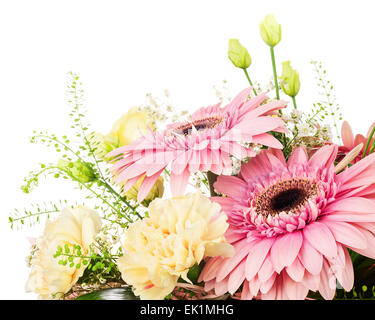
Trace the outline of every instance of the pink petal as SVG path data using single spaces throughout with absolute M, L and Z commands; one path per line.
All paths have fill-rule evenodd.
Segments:
M 181 174 L 185 169 L 189 161 L 192 151 L 193 150 L 190 150 L 186 151 L 180 151 L 176 157 L 174 161 L 172 161 L 171 166 L 171 173 L 173 173 L 177 175 Z
M 309 161 L 309 166 L 314 167 L 327 167 L 331 166 L 336 158 L 338 149 L 339 148 L 335 145 L 328 145 L 321 148 L 316 152 L 312 156 Z
M 127 181 L 123 187 L 122 189 L 123 193 L 126 193 L 140 178 L 144 175 L 141 175 L 137 176 L 128 180 Z
M 323 298 L 327 300 L 332 300 L 335 294 L 336 288 L 336 280 L 333 274 L 327 261 L 325 259 L 324 261 L 320 279 L 321 279 L 319 286 L 319 291 Z
M 261 283 L 257 276 L 256 276 L 250 281 L 246 281 L 245 279 L 245 283 L 248 283 L 249 290 L 251 294 L 251 295 L 256 296 L 258 294 L 260 287 Z
M 137 200 L 139 203 L 143 201 L 146 197 L 160 176 L 164 169 L 163 169 L 150 177 L 145 177 L 139 189 L 137 197 Z
M 290 278 L 297 282 L 303 281 L 302 280 L 304 275 L 305 269 L 303 265 L 301 263 L 297 257 L 292 264 L 286 268 L 286 272 L 287 272 Z
M 235 253 L 233 257 L 224 260 L 219 267 L 217 273 L 217 281 L 220 281 L 224 279 L 248 254 L 249 250 L 249 245 L 250 245 L 246 238 L 238 243 L 234 244 L 235 249 Z
M 243 192 L 243 191 L 247 186 L 247 184 L 241 179 L 237 177 L 233 176 L 228 176 L 220 175 L 214 185 L 215 189 L 220 193 L 229 196 L 233 198 L 240 198 Z
M 339 269 L 339 272 L 335 273 L 335 275 L 337 279 L 341 285 L 346 291 L 350 291 L 352 288 L 354 284 L 354 273 L 352 261 L 348 252 L 348 250 L 339 245 L 339 250 L 343 251 L 344 256 L 345 260 L 345 264 L 343 269 Z
M 240 106 L 243 102 L 245 102 L 250 94 L 252 87 L 250 87 L 241 91 L 230 103 L 226 108 L 230 107 L 231 108 Z
M 243 287 L 241 294 L 241 300 L 250 300 L 254 297 L 253 296 L 250 292 L 249 287 L 249 285 L 247 281 L 245 281 Z
M 304 300 L 306 297 L 308 293 L 309 289 L 304 286 L 300 283 L 298 283 L 294 281 L 288 276 L 286 272 L 284 272 L 283 275 L 283 285 L 282 290 L 284 290 L 287 297 L 291 300 Z
M 315 292 L 316 291 L 319 289 L 320 279 L 320 273 L 316 275 L 314 275 L 310 273 L 306 270 L 304 274 L 303 280 L 301 281 L 304 285 L 306 287 Z
M 288 233 L 284 235 L 277 238 L 274 243 L 272 247 L 270 255 L 273 266 L 276 272 L 280 272 L 283 268 L 292 264 L 296 258 L 298 254 L 302 244 L 303 240 L 302 234 L 299 230 L 294 232 Z
M 258 277 L 261 282 L 265 282 L 266 281 L 271 277 L 274 272 L 274 270 L 269 254 L 265 259 L 261 267 L 258 272 Z
M 248 119 L 250 121 L 254 118 L 268 113 L 277 110 L 285 108 L 287 106 L 288 102 L 280 100 L 272 100 L 272 101 L 262 105 L 249 112 L 244 119 Z
M 279 140 L 278 140 L 270 134 L 266 133 L 264 133 L 252 137 L 252 142 L 255 143 L 261 144 L 272 148 L 281 149 L 283 148 L 283 146 Z
M 243 260 L 234 270 L 230 275 L 229 277 L 228 284 L 228 292 L 232 294 L 234 294 L 241 285 L 245 279 L 245 260 Z
M 365 198 L 359 197 L 349 197 L 351 198 L 346 198 L 339 200 L 337 200 L 329 205 L 323 210 L 327 213 L 332 213 L 336 212 L 343 213 L 352 213 L 371 214 L 375 214 L 375 201 L 369 200 Z
M 251 120 L 251 127 L 247 121 L 243 121 L 238 124 L 232 128 L 232 131 L 236 130 L 240 130 L 243 131 L 246 136 L 250 137 L 252 136 L 261 134 L 272 130 L 283 125 L 284 125 L 284 123 L 280 118 L 276 118 L 267 116 L 262 116 Z
M 375 183 L 370 179 L 374 173 L 375 167 L 375 153 L 366 157 L 358 162 L 354 165 L 348 168 L 336 176 L 337 178 L 337 182 L 342 184 L 342 185 L 339 191 L 342 192 L 349 189 L 362 186 L 368 184 Z
M 227 197 L 211 197 L 210 200 L 214 202 L 219 203 L 223 211 L 227 213 L 231 212 L 232 208 L 235 203 L 236 202 L 232 199 Z
M 190 175 L 190 171 L 186 168 L 181 175 L 176 175 L 172 170 L 170 177 L 170 184 L 172 196 L 179 196 L 184 194 Z
M 353 248 L 349 246 L 348 247 L 354 251 L 359 253 L 364 256 L 374 259 L 375 259 L 375 235 L 367 230 L 358 227 L 363 235 L 366 239 L 367 244 L 368 244 L 366 248 L 364 249 Z
M 328 227 L 335 238 L 337 242 L 339 242 L 345 245 L 350 246 L 355 248 L 364 249 L 367 247 L 366 239 L 363 235 L 357 228 L 350 224 L 345 222 L 333 222 L 325 221 L 324 224 Z
M 324 255 L 328 257 L 335 257 L 337 254 L 337 248 L 335 239 L 330 231 L 327 226 L 320 222 L 316 221 L 306 226 L 303 230 L 303 235 L 315 249 Z
M 322 255 L 311 246 L 308 241 L 304 240 L 303 244 L 299 253 L 299 258 L 303 265 L 311 274 L 318 275 L 321 271 L 323 260 L 323 259 Z
M 271 247 L 274 242 L 274 239 L 270 238 L 266 238 L 268 239 L 263 239 L 259 241 L 255 244 L 252 247 L 247 257 L 246 264 L 246 278 L 247 280 L 251 280 L 259 270 Z
M 288 168 L 292 168 L 293 167 L 301 164 L 305 164 L 308 160 L 307 152 L 306 151 L 305 147 L 298 147 L 294 149 L 288 160 Z
M 346 148 L 351 149 L 354 147 L 354 136 L 351 128 L 348 122 L 346 121 L 344 121 L 342 125 L 341 131 L 341 135 L 343 143 Z
M 228 284 L 229 276 L 226 277 L 226 278 L 218 282 L 216 282 L 215 287 L 215 294 L 218 296 L 220 296 L 228 292 Z
M 210 258 L 209 259 L 203 269 L 200 275 L 198 280 L 199 282 L 203 281 L 207 282 L 215 278 L 216 276 L 216 272 L 218 268 L 222 263 L 224 259 L 223 257 L 219 256 L 218 257 Z
M 275 282 L 277 282 L 278 275 L 275 271 L 273 274 L 266 282 L 262 282 L 260 286 L 260 291 L 264 294 L 268 293 L 271 289 L 272 292 L 272 288 L 275 288 Z
M 277 149 L 271 149 L 273 148 L 267 150 L 267 152 L 268 157 L 270 157 L 271 154 L 277 158 L 282 166 L 286 166 L 286 162 L 285 157 L 282 151 Z
M 259 153 L 259 155 L 255 157 L 250 159 L 248 163 L 246 163 L 241 166 L 241 170 L 239 176 L 245 180 L 246 181 L 250 180 L 254 180 L 263 175 L 269 172 L 272 168 L 269 161 L 265 150 L 264 150 Z

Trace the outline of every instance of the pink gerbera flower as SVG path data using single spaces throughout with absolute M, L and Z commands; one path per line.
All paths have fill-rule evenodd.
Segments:
M 108 155 L 115 156 L 121 154 L 118 158 L 112 169 L 115 174 L 115 182 L 124 184 L 124 193 L 142 177 L 146 175 L 140 187 L 138 194 L 138 201 L 142 201 L 165 168 L 171 163 L 171 175 L 170 179 L 171 191 L 174 196 L 183 194 L 189 179 L 190 174 L 200 171 L 210 171 L 217 174 L 232 174 L 232 164 L 230 156 L 234 156 L 240 159 L 255 156 L 253 148 L 244 145 L 244 143 L 260 144 L 275 148 L 282 148 L 281 143 L 268 132 L 273 131 L 286 132 L 283 121 L 277 117 L 268 116 L 271 112 L 286 107 L 286 101 L 272 101 L 261 105 L 267 98 L 266 94 L 261 94 L 252 99 L 248 100 L 251 87 L 244 90 L 225 107 L 220 107 L 220 104 L 200 109 L 192 115 L 190 121 L 175 123 L 168 126 L 166 130 L 159 132 L 151 132 L 126 146 L 118 148 Z
M 355 163 L 361 160 L 368 139 L 372 130 L 375 125 L 375 123 L 372 124 L 367 133 L 366 137 L 365 137 L 361 134 L 354 135 L 350 126 L 348 122 L 344 121 L 342 125 L 341 133 L 343 145 L 339 147 L 339 149 L 338 153 L 340 157 L 348 153 L 352 150 L 357 146 L 362 143 L 363 145 L 361 152 L 358 155 L 353 161 L 353 163 Z M 369 146 L 370 146 L 367 151 L 367 155 L 369 154 L 370 150 L 371 147 L 374 142 L 374 139 L 372 139 Z
M 281 151 L 277 150 L 265 150 L 242 166 L 239 176 L 220 176 L 214 186 L 216 190 L 228 197 L 214 197 L 228 216 L 229 228 L 226 235 L 227 240 L 235 247 L 235 255 L 230 258 L 217 257 L 209 260 L 200 275 L 200 281 L 205 281 L 206 291 L 214 289 L 216 294 L 220 295 L 228 291 L 233 294 L 242 286 L 241 299 L 304 299 L 310 290 L 319 292 L 326 299 L 333 299 L 336 287 L 336 279 L 346 291 L 351 291 L 354 279 L 352 262 L 347 247 L 365 256 L 375 259 L 375 154 L 367 157 L 338 174 L 335 173 L 334 160 L 337 155 L 337 145 L 321 147 L 309 160 L 304 148 L 300 147 L 294 150 L 287 163 Z

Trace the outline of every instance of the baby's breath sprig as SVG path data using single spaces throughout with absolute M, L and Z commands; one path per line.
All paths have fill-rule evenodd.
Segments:
M 338 126 L 338 122 L 342 120 L 342 114 L 339 107 L 338 103 L 336 102 L 336 98 L 333 92 L 333 86 L 331 82 L 326 79 L 326 70 L 322 67 L 322 63 L 317 61 L 311 61 L 311 63 L 314 67 L 314 70 L 316 73 L 317 86 L 323 90 L 319 93 L 324 96 L 324 100 L 317 102 L 314 106 L 313 113 L 317 113 L 314 117 L 318 115 L 323 122 L 327 116 L 331 116 L 334 128 L 335 128 L 337 139 L 340 139 L 340 136 Z
M 29 226 L 32 226 L 40 222 L 40 219 L 42 216 L 48 218 L 53 214 L 58 213 L 63 208 L 68 206 L 67 201 L 65 200 L 61 200 L 55 203 L 51 202 L 50 203 L 34 204 L 31 205 L 31 209 L 26 208 L 22 211 L 15 209 L 11 215 L 8 220 L 10 224 L 11 229 L 17 228 L 18 229 L 24 225 L 26 221 L 29 223 Z

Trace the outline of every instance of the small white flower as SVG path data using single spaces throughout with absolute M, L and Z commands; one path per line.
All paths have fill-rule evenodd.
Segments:
M 299 137 L 304 137 L 311 136 L 315 135 L 316 131 L 316 129 L 311 127 L 309 124 L 305 123 L 299 123 L 301 124 L 297 124 L 298 136 Z
M 303 112 L 299 110 L 295 109 L 291 111 L 290 115 L 291 119 L 292 119 L 297 122 L 301 120 L 303 115 Z

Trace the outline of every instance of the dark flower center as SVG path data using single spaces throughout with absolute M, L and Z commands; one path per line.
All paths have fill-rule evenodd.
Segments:
M 202 131 L 207 129 L 211 129 L 215 127 L 223 121 L 220 117 L 208 117 L 184 124 L 177 127 L 173 130 L 175 133 L 183 135 L 189 135 L 191 132 L 194 126 L 197 131 Z
M 304 205 L 306 201 L 317 193 L 318 189 L 318 184 L 311 180 L 304 178 L 295 178 L 293 179 L 280 181 L 268 187 L 257 197 L 255 205 L 257 213 L 266 216 L 270 215 L 273 216 L 281 212 L 294 212 Z
M 306 196 L 306 194 L 305 190 L 301 189 L 293 188 L 295 189 L 291 189 L 284 191 L 283 191 L 273 197 L 270 202 L 270 206 L 272 210 L 277 211 L 288 211 L 300 203 Z

